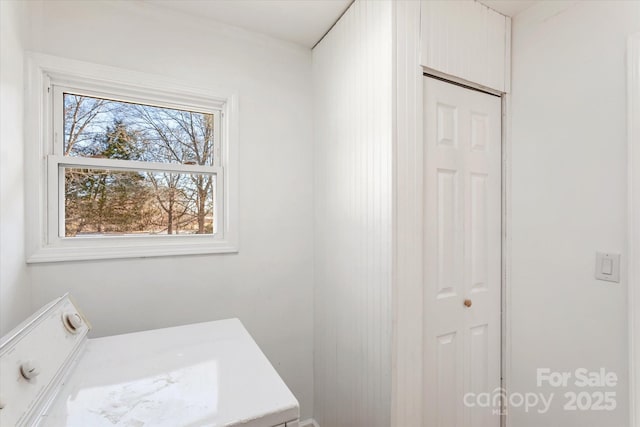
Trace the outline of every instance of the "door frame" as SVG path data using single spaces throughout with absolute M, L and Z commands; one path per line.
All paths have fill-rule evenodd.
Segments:
M 630 426 L 635 427 L 640 427 L 640 361 L 640 307 L 640 33 L 629 36 L 628 43 L 627 65 L 628 69 L 627 101 L 628 109 L 627 117 L 628 143 L 628 254 L 627 278 L 629 309 L 629 356 Z
M 504 396 L 508 396 L 508 392 L 511 388 L 511 368 L 512 364 L 511 353 L 511 294 L 510 290 L 512 258 L 511 232 L 512 216 L 511 190 L 512 186 L 511 175 L 512 167 L 511 152 L 511 97 L 508 92 L 502 94 L 502 225 L 502 314 L 502 326 L 501 337 L 502 341 L 501 356 L 501 386 Z M 511 427 L 506 406 L 503 400 L 500 421 L 501 427 Z

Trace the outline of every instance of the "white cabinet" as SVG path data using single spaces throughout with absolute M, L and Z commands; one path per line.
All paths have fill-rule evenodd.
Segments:
M 509 64 L 507 59 L 510 46 L 510 19 L 475 1 L 469 0 L 421 0 L 421 65 L 439 74 L 469 82 L 502 92 L 508 92 Z

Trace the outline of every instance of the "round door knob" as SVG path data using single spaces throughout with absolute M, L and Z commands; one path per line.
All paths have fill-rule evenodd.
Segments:
M 472 306 L 472 301 L 469 299 L 465 299 L 464 302 L 464 306 L 466 306 L 468 308 Z
M 40 372 L 39 365 L 33 360 L 27 360 L 20 366 L 20 370 L 21 374 L 25 379 L 30 380 L 36 377 Z
M 82 325 L 82 319 L 78 313 L 74 312 L 68 312 L 63 315 L 63 322 L 66 328 L 70 332 L 75 334 Z

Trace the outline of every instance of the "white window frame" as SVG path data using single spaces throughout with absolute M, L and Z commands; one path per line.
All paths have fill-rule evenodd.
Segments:
M 230 92 L 214 91 L 210 88 L 187 86 L 175 81 L 154 75 L 29 52 L 27 56 L 27 83 L 25 121 L 25 162 L 27 229 L 27 263 L 141 257 L 238 252 L 238 181 L 237 177 L 238 133 L 238 111 L 237 94 Z M 189 235 L 119 236 L 97 237 L 64 237 L 64 167 L 213 174 L 217 177 L 214 205 L 214 234 Z M 63 93 L 67 93 L 214 114 L 215 143 L 214 164 L 210 166 L 63 156 Z

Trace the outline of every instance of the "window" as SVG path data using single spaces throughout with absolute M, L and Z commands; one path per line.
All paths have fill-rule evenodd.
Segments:
M 72 88 L 54 86 L 54 125 L 62 123 L 62 128 L 53 134 L 62 136 L 54 140 L 54 155 L 50 157 L 50 167 L 58 170 L 58 180 L 47 183 L 54 200 L 57 194 L 65 202 L 59 204 L 59 237 L 144 235 L 215 234 L 218 218 L 214 209 L 216 196 L 221 193 L 216 187 L 222 180 L 219 155 L 220 111 L 196 112 L 107 99 L 108 95 L 92 96 Z
M 38 146 L 30 141 L 40 139 L 40 150 L 27 149 L 27 156 L 40 166 L 38 179 L 28 179 L 28 202 L 37 207 L 40 219 L 32 215 L 35 227 L 30 226 L 30 262 L 208 253 L 237 251 L 235 155 L 237 151 L 235 97 L 206 95 L 206 90 L 189 88 L 148 75 L 41 55 L 31 55 L 29 68 L 31 76 L 28 116 L 37 131 L 27 135 L 28 147 Z

